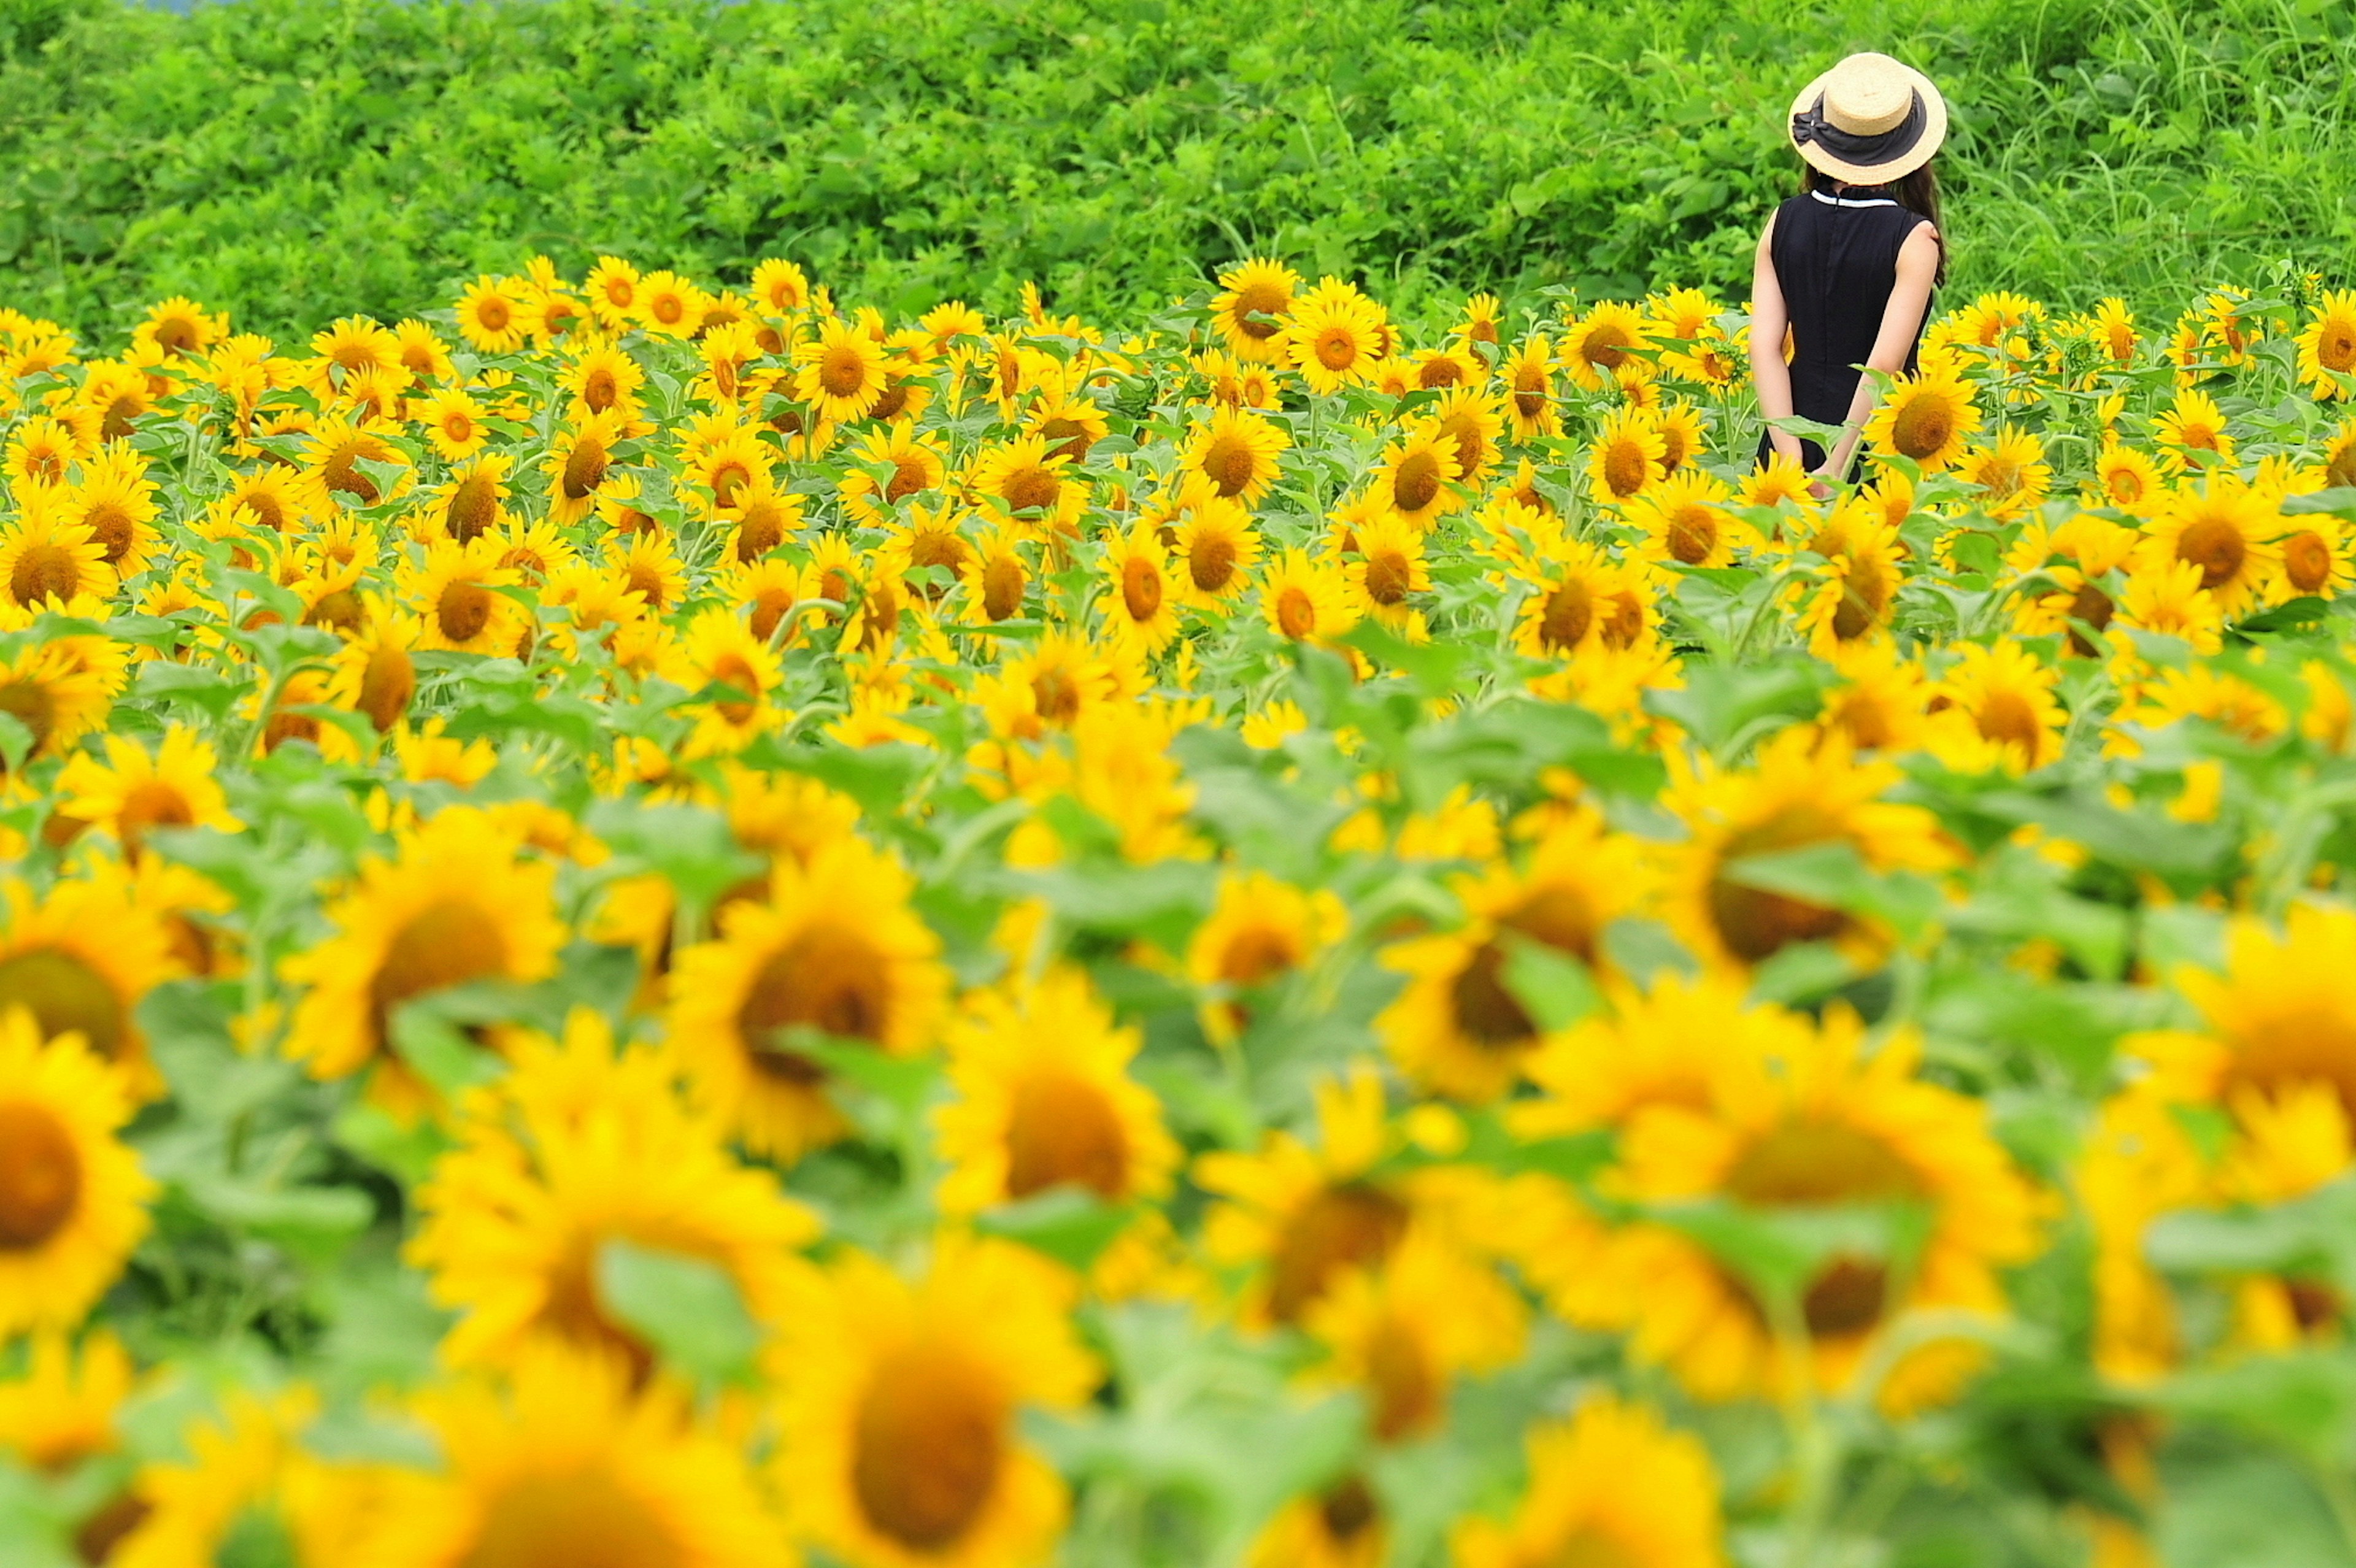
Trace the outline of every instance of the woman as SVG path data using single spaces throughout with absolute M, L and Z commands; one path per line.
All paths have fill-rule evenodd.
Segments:
M 1857 443 L 1876 402 L 1877 386 L 1858 370 L 1912 371 L 1933 289 L 1944 280 L 1946 256 L 1938 228 L 1938 195 L 1932 162 L 1946 133 L 1944 101 L 1927 78 L 1885 55 L 1864 52 L 1846 59 L 1804 90 L 1793 106 L 1789 134 L 1807 167 L 1804 188 L 1773 213 L 1756 248 L 1751 360 L 1758 402 L 1769 423 L 1758 460 L 1778 452 L 1807 468 L 1821 499 L 1839 475 L 1853 477 Z M 1793 415 L 1844 429 L 1833 450 L 1775 427 L 1773 421 Z M 1794 353 L 1783 357 L 1787 326 Z

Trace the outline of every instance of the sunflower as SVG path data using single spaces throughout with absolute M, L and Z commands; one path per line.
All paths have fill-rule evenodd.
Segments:
M 1593 496 L 1601 505 L 1616 506 L 1633 500 L 1658 483 L 1666 445 L 1656 421 L 1649 411 L 1629 405 L 1615 411 L 1605 420 L 1590 449 L 1588 474 Z
M 1611 830 L 1591 812 L 1574 812 L 1554 824 L 1540 840 L 1523 872 L 1503 866 L 1455 879 L 1453 888 L 1468 917 L 1459 930 L 1419 936 L 1385 950 L 1381 962 L 1409 977 L 1402 993 L 1376 1020 L 1378 1034 L 1408 1079 L 1429 1092 L 1475 1104 L 1495 1100 L 1513 1089 L 1542 1033 L 1507 977 L 1516 946 L 1531 944 L 1597 969 L 1604 966 L 1601 938 L 1611 921 L 1633 912 L 1647 882 L 1637 841 Z
M 768 700 L 784 681 L 784 672 L 778 656 L 730 609 L 715 607 L 699 612 L 688 624 L 673 656 L 669 677 L 692 694 L 723 688 L 722 694 L 696 706 L 697 727 L 687 745 L 691 756 L 738 752 L 787 716 Z
M 2199 1035 L 2141 1037 L 2144 1055 L 2157 1062 L 2151 1090 L 2173 1102 L 2221 1103 L 2241 1087 L 2277 1097 L 2302 1085 L 2321 1085 L 2337 1095 L 2345 1113 L 2356 1119 L 2356 1008 L 2342 981 L 2356 959 L 2356 912 L 2304 901 L 2291 904 L 2278 930 L 2256 916 L 2237 916 L 2228 927 L 2222 973 L 2187 967 L 2175 976 L 2177 987 L 2199 1012 L 2204 1027 Z
M 2201 566 L 2190 560 L 2145 560 L 2133 573 L 2117 601 L 2116 622 L 2119 626 L 2180 638 L 2196 653 L 2212 655 L 2221 648 L 2225 617 L 2214 596 L 2203 585 L 2204 574 Z
M 441 388 L 412 404 L 412 418 L 424 427 L 429 443 L 444 461 L 455 464 L 477 454 L 487 443 L 490 432 L 481 405 L 463 388 Z
M 504 656 L 516 654 L 519 638 L 530 629 L 530 612 L 501 590 L 518 582 L 518 573 L 498 564 L 498 541 L 487 536 L 463 545 L 447 539 L 430 541 L 421 560 L 403 565 L 396 575 L 402 597 L 422 617 L 421 646 Z
M 486 980 L 532 982 L 552 974 L 566 933 L 553 908 L 554 866 L 525 856 L 517 837 L 482 810 L 450 805 L 419 827 L 397 834 L 391 855 L 363 858 L 355 881 L 329 902 L 326 914 L 333 933 L 281 965 L 285 981 L 309 988 L 296 1006 L 284 1050 L 319 1079 L 345 1078 L 374 1064 L 380 1068 L 376 1087 L 398 1102 L 414 1086 L 393 1038 L 393 1018 L 403 1005 L 453 987 Z
M 1301 277 L 1280 262 L 1249 259 L 1219 274 L 1220 292 L 1211 303 L 1212 325 L 1236 358 L 1248 363 L 1273 363 L 1282 358 L 1284 321 L 1291 314 Z
M 1385 347 L 1386 327 L 1379 308 L 1349 284 L 1330 276 L 1295 302 L 1291 322 L 1282 336 L 1283 356 L 1315 394 L 1327 395 L 1368 379 Z
M 1414 1186 L 1374 1170 L 1388 1145 L 1381 1080 L 1371 1069 L 1360 1068 L 1344 1078 L 1321 1081 L 1315 1092 L 1320 1142 L 1314 1148 L 1290 1132 L 1272 1132 L 1258 1155 L 1222 1151 L 1199 1156 L 1193 1169 L 1195 1184 L 1222 1200 L 1206 1219 L 1203 1240 L 1212 1258 L 1227 1265 L 1252 1264 L 1259 1268 L 1248 1304 L 1251 1317 L 1279 1323 L 1296 1323 L 1351 1270 L 1381 1264 L 1405 1237 L 1415 1211 Z
M 523 347 L 526 340 L 526 325 L 529 315 L 528 300 L 519 280 L 482 275 L 466 287 L 455 307 L 459 333 L 480 354 L 509 354 Z
M 1559 347 L 1559 363 L 1576 384 L 1588 390 L 1599 390 L 1613 383 L 1622 368 L 1641 358 L 1641 351 L 1650 344 L 1655 327 L 1642 311 L 1625 304 L 1600 301 L 1587 315 L 1567 326 Z
M 541 1568 L 605 1563 L 651 1568 L 790 1568 L 796 1558 L 744 1458 L 740 1440 L 697 1420 L 684 1393 L 667 1383 L 635 1389 L 623 1370 L 550 1347 L 527 1353 L 502 1380 L 446 1382 L 418 1398 L 415 1408 L 444 1461 L 434 1473 L 397 1472 L 396 1505 L 376 1509 L 342 1562 L 353 1568 Z
M 1522 600 L 1515 630 L 1515 646 L 1527 656 L 1550 659 L 1573 659 L 1605 640 L 1605 632 L 1627 587 L 1625 569 L 1586 540 L 1565 540 L 1547 560 L 1534 563 L 1526 575 L 1532 591 Z
M 1024 430 L 1046 439 L 1051 453 L 1069 458 L 1075 464 L 1085 462 L 1093 445 L 1106 436 L 1109 429 L 1104 410 L 1095 400 L 1073 389 L 1060 386 L 1044 389 L 1033 399 L 1022 424 Z
M 153 828 L 202 827 L 223 832 L 240 831 L 243 825 L 231 814 L 215 774 L 218 764 L 214 749 L 191 730 L 177 725 L 168 727 L 155 754 L 131 737 L 111 734 L 103 737 L 106 763 L 84 753 L 70 758 L 56 783 L 60 808 L 77 819 L 113 832 L 128 859 L 138 859 L 145 848 L 145 835 Z
M 0 1338 L 32 1328 L 65 1329 L 76 1324 L 116 1277 L 149 1222 L 144 1205 L 156 1190 L 134 1155 L 115 1136 L 131 1115 L 133 1101 L 121 1073 L 90 1050 L 77 1032 L 45 1040 L 48 1024 L 19 1004 L 0 1014 Z
M 147 566 L 160 539 L 154 526 L 161 509 L 155 499 L 157 486 L 146 477 L 146 460 L 121 443 L 109 443 L 85 466 L 80 479 L 68 487 L 63 499 L 66 519 L 88 528 L 102 550 L 105 564 L 122 577 L 133 576 Z
M 324 416 L 308 433 L 308 447 L 299 480 L 305 512 L 314 516 L 327 517 L 345 506 L 369 507 L 398 497 L 409 488 L 413 476 L 408 457 L 382 434 L 339 413 Z
M 2230 466 L 2237 447 L 2222 410 L 2212 398 L 2196 389 L 2180 390 L 2169 410 L 2155 421 L 2154 436 L 2166 450 L 2162 456 L 2171 469 L 2180 474 L 2197 465 L 2190 454 L 2199 451 L 2211 455 L 2207 466 Z
M 1888 937 L 1866 916 L 1738 882 L 1728 873 L 1744 857 L 1783 852 L 1817 845 L 1847 844 L 1872 869 L 1933 870 L 1946 864 L 1950 853 L 1933 816 L 1920 807 L 1886 802 L 1880 798 L 1901 776 L 1894 763 L 1854 761 L 1847 750 L 1794 727 L 1766 741 L 1751 771 L 1728 771 L 1708 762 L 1686 766 L 1672 753 L 1674 784 L 1666 803 L 1692 834 L 1676 852 L 1672 919 L 1699 951 L 1738 965 L 1758 964 L 1794 942 L 1830 941 L 1869 957 L 1887 944 Z
M 1485 368 L 1466 353 L 1450 348 L 1427 348 L 1417 352 L 1405 367 L 1411 390 L 1439 390 L 1450 389 L 1468 389 L 1481 378 Z
M 584 291 L 592 314 L 607 331 L 618 334 L 638 324 L 640 272 L 628 262 L 614 256 L 601 256 L 584 281 Z
M 1313 560 L 1305 551 L 1297 549 L 1285 550 L 1259 587 L 1262 613 L 1270 630 L 1289 641 L 1329 640 L 1349 630 L 1357 619 L 1344 575 L 1337 566 Z
M 1731 497 L 1724 483 L 1706 473 L 1675 473 L 1638 496 L 1626 509 L 1626 522 L 1644 531 L 1644 553 L 1651 559 L 1689 566 L 1721 567 L 1734 563 L 1735 551 L 1751 548 L 1756 541 L 1751 530 L 1726 508 Z
M 710 494 L 706 515 L 738 506 L 744 491 L 774 479 L 774 450 L 758 436 L 755 427 L 738 427 L 702 447 L 690 464 L 686 477 Z
M 591 337 L 564 363 L 557 383 L 572 395 L 571 418 L 616 411 L 634 419 L 640 407 L 639 394 L 647 376 L 637 360 L 617 343 Z
M 209 313 L 194 301 L 176 295 L 151 307 L 133 336 L 134 347 L 148 347 L 167 358 L 199 358 L 229 333 L 227 318 Z
M 1379 1498 L 1365 1477 L 1355 1473 L 1283 1505 L 1254 1541 L 1248 1561 L 1248 1568 L 1383 1568 L 1390 1554 L 1391 1522 Z
M 1993 443 L 1969 448 L 1956 464 L 1957 478 L 1980 489 L 1977 505 L 1991 519 L 2010 519 L 2036 507 L 2042 501 L 2051 480 L 2051 468 L 2044 460 L 2043 445 L 2035 434 L 2007 424 L 2001 427 Z
M 965 518 L 946 500 L 937 506 L 912 505 L 905 518 L 891 522 L 878 555 L 878 570 L 899 573 L 930 568 L 946 572 L 949 581 L 969 581 L 979 562 L 975 547 L 963 529 Z M 944 583 L 910 586 L 928 601 L 937 601 L 948 590 Z
M 1116 635 L 1131 641 L 1147 653 L 1158 653 L 1178 635 L 1177 590 L 1167 554 L 1151 526 L 1141 521 L 1125 534 L 1108 540 L 1099 566 L 1107 585 L 1099 602 L 1104 620 Z
M 798 493 L 779 491 L 771 478 L 764 477 L 738 494 L 725 559 L 735 564 L 747 565 L 760 560 L 780 546 L 801 527 L 807 497 Z
M 426 505 L 424 517 L 430 539 L 437 536 L 464 546 L 491 532 L 506 520 L 511 458 L 505 453 L 487 452 L 472 458 L 455 463 L 446 479 L 435 488 Z
M 358 1469 L 325 1466 L 302 1449 L 298 1439 L 318 1413 L 316 1397 L 300 1387 L 263 1399 L 243 1391 L 230 1394 L 218 1414 L 190 1422 L 177 1438 L 187 1458 L 152 1462 L 140 1467 L 128 1491 L 79 1531 L 76 1545 L 86 1552 L 92 1535 L 112 1541 L 102 1549 L 107 1568 L 187 1568 L 239 1559 L 257 1546 L 287 1568 L 340 1568 L 359 1521 L 373 1515 L 375 1500 Z
M 0 927 L 0 1010 L 27 1009 L 47 1037 L 72 1033 L 124 1072 L 131 1090 L 145 1100 L 162 1093 L 163 1082 L 147 1060 L 145 1039 L 137 1022 L 137 1007 L 150 989 L 173 976 L 175 967 L 162 924 L 119 870 L 110 869 L 91 878 L 57 880 L 37 896 L 21 881 L 0 883 L 0 902 L 5 902 L 5 927 Z
M 2299 379 L 2311 386 L 2318 400 L 2355 397 L 2356 393 L 2356 291 L 2327 292 L 2315 306 L 2315 316 L 2297 338 Z
M 2351 562 L 2348 526 L 2327 514 L 2315 514 L 2304 519 L 2305 527 L 2294 523 L 2274 541 L 2281 555 L 2277 588 L 2286 598 L 2306 595 L 2336 597 L 2356 584 L 2356 562 Z
M 1036 982 L 979 992 L 949 1035 L 948 1079 L 958 1097 L 932 1113 L 941 1157 L 950 1167 L 939 1189 L 943 1211 L 962 1215 L 1070 1184 L 1113 1204 L 1158 1200 L 1168 1193 L 1180 1150 L 1163 1127 L 1160 1102 L 1127 1074 L 1142 1040 L 1135 1028 L 1119 1028 L 1077 969 L 1057 969 Z
M 1348 915 L 1338 897 L 1327 891 L 1308 891 L 1258 871 L 1229 872 L 1222 876 L 1216 904 L 1190 940 L 1185 963 L 1188 976 L 1206 995 L 1201 1008 L 1205 1030 L 1215 1040 L 1232 1040 L 1250 1020 L 1249 997 L 1308 966 L 1347 931 Z
M 1261 553 L 1261 539 L 1241 503 L 1223 499 L 1199 488 L 1183 495 L 1171 545 L 1180 588 L 1188 603 L 1208 609 L 1217 608 L 1246 592 Z
M 257 470 L 236 475 L 222 500 L 225 507 L 245 507 L 263 528 L 284 537 L 314 518 L 305 487 L 282 467 L 267 465 Z
M 1992 762 L 2013 773 L 2032 771 L 2059 758 L 2068 717 L 2054 697 L 2061 672 L 2043 664 L 2017 642 L 1963 645 L 1957 660 L 1939 685 L 1947 704 L 1940 715 L 1961 745 L 1944 744 L 1934 736 L 1932 745 L 1953 766 L 1974 772 Z
M 9 603 L 25 608 L 59 607 L 83 595 L 111 596 L 116 586 L 116 574 L 105 564 L 106 549 L 86 525 L 67 520 L 67 510 L 55 490 L 34 491 L 22 498 L 20 517 L 0 535 L 0 586 L 4 584 Z
M 836 320 L 824 323 L 817 338 L 795 345 L 795 398 L 816 410 L 822 419 L 838 422 L 865 418 L 884 394 L 888 373 L 885 347 L 858 324 Z
M 1983 422 L 1968 385 L 1953 370 L 1926 365 L 1916 376 L 1894 376 L 1866 425 L 1862 438 L 1873 452 L 1907 458 L 1926 473 L 1941 472 L 1961 459 L 1970 437 Z
M 841 1135 L 845 1125 L 828 1096 L 825 1071 L 795 1047 L 799 1029 L 902 1055 L 930 1045 L 946 1003 L 949 976 L 938 959 L 940 942 L 906 905 L 912 880 L 894 860 L 848 836 L 812 855 L 806 865 L 781 860 L 774 866 L 766 904 L 736 903 L 720 911 L 720 938 L 687 949 L 678 958 L 668 1029 L 701 1103 L 719 1114 L 754 1150 L 788 1160 Z
M 573 420 L 557 436 L 541 467 L 549 483 L 550 519 L 562 527 L 577 523 L 596 506 L 602 488 L 610 482 L 615 461 L 615 449 L 626 430 L 626 416 L 617 408 Z
M 947 454 L 936 443 L 918 432 L 913 421 L 862 433 L 853 452 L 851 463 L 838 485 L 845 509 L 855 522 L 879 527 L 899 503 L 942 490 L 947 475 Z
M 788 259 L 768 258 L 756 264 L 750 278 L 750 286 L 754 300 L 774 316 L 790 316 L 808 308 L 810 302 L 809 285 L 805 270 Z
M 1366 496 L 1380 515 L 1395 516 L 1420 528 L 1430 528 L 1442 517 L 1462 507 L 1463 497 L 1453 483 L 1463 476 L 1457 442 L 1440 430 L 1435 421 L 1418 421 L 1384 447 Z
M 1355 528 L 1355 555 L 1344 565 L 1345 579 L 1360 610 L 1398 632 L 1420 624 L 1420 613 L 1408 604 L 1411 595 L 1428 592 L 1431 586 L 1421 530 L 1406 518 L 1393 514 L 1377 517 Z
M 2106 357 L 2116 367 L 2131 366 L 2137 357 L 2140 342 L 2134 315 L 2122 298 L 2107 297 L 2099 302 L 2092 319 L 2095 338 Z
M 1070 459 L 1051 453 L 1044 435 L 1023 435 L 987 449 L 975 463 L 967 482 L 975 495 L 995 502 L 1014 517 L 1033 521 L 1049 530 L 1069 533 L 1076 528 L 1079 510 L 1087 487 L 1066 477 Z
M 1893 528 L 1869 521 L 1836 544 L 1820 537 L 1807 541 L 1811 549 L 1827 557 L 1818 582 L 1798 613 L 1797 626 L 1810 634 L 1811 652 L 1828 658 L 1842 646 L 1876 636 L 1890 624 L 1904 576 L 1901 543 Z
M 678 1102 L 668 1061 L 643 1047 L 617 1054 L 605 1022 L 584 1008 L 575 1012 L 561 1042 L 530 1036 L 511 1048 L 515 1067 L 490 1101 L 475 1103 L 456 1142 L 414 1193 L 419 1221 L 404 1258 L 427 1275 L 434 1300 L 462 1314 L 441 1349 L 452 1365 L 510 1366 L 526 1344 L 551 1338 L 578 1351 L 608 1354 L 641 1378 L 654 1368 L 654 1350 L 616 1317 L 602 1296 L 597 1265 L 603 1249 L 616 1242 L 703 1261 L 725 1272 L 753 1318 L 772 1323 L 787 1312 L 795 1286 L 793 1250 L 816 1237 L 819 1223 L 765 1173 L 744 1166 L 722 1147 L 713 1130 Z
M 1506 358 L 1499 372 L 1506 389 L 1505 412 L 1516 439 L 1526 442 L 1560 433 L 1560 424 L 1552 386 L 1554 347 L 1544 334 L 1535 335 L 1524 341 Z
M 663 336 L 686 337 L 693 335 L 703 322 L 706 296 L 693 283 L 667 269 L 643 274 L 637 283 L 634 304 L 637 323 L 651 332 Z
M 1071 1276 L 1036 1254 L 1007 1242 L 945 1234 L 936 1241 L 926 1275 L 912 1284 L 864 1253 L 846 1249 L 794 1321 L 770 1364 L 780 1387 L 782 1445 L 775 1463 L 778 1488 L 796 1502 L 796 1525 L 816 1544 L 853 1568 L 1008 1568 L 1042 1560 L 1060 1535 L 1069 1505 L 1055 1468 L 1023 1444 L 1016 1421 L 1025 1408 L 1072 1410 L 1086 1401 L 1102 1375 L 1070 1327 Z
M 1527 1314 L 1522 1299 L 1492 1267 L 1432 1222 L 1416 1224 L 1378 1266 L 1344 1275 L 1305 1314 L 1303 1328 L 1330 1352 L 1318 1378 L 1360 1385 L 1368 1398 L 1370 1435 L 1382 1444 L 1407 1443 L 1430 1434 L 1445 1423 L 1451 1381 L 1460 1374 L 1489 1372 L 1520 1359 Z
M 1280 476 L 1280 454 L 1292 444 L 1290 435 L 1279 425 L 1257 412 L 1242 408 L 1221 407 L 1207 420 L 1190 428 L 1180 458 L 1187 471 L 1201 475 L 1217 497 L 1236 499 L 1248 506 L 1263 497 Z
M 33 1335 L 22 1375 L 0 1383 L 0 1453 L 11 1455 L 26 1467 L 55 1475 L 69 1471 L 86 1459 L 117 1451 L 121 1443 L 116 1423 L 117 1413 L 134 1386 L 134 1364 L 119 1339 L 105 1328 L 89 1331 L 76 1348 L 56 1329 Z
M 2229 620 L 2244 613 L 2264 601 L 2281 565 L 2281 549 L 2273 540 L 2283 531 L 2283 520 L 2274 499 L 2230 474 L 2216 474 L 2196 487 L 2181 485 L 2169 493 L 2151 520 L 2142 557 L 2150 564 L 2185 563 L 2199 568 L 2201 586 Z M 2149 569 L 2139 562 L 2137 575 Z
M 2147 517 L 2166 496 L 2166 487 L 2157 464 L 2143 451 L 2109 441 L 2096 460 L 2092 497 L 2135 518 Z
M 1815 481 L 1796 458 L 1772 450 L 1745 476 L 1736 497 L 1745 507 L 1776 507 L 1787 504 L 1803 507 L 1813 504 Z
M 1693 1435 L 1671 1430 L 1651 1409 L 1600 1393 L 1585 1400 L 1569 1421 L 1538 1426 L 1527 1437 L 1529 1480 L 1526 1494 L 1509 1523 L 1476 1518 L 1459 1525 L 1451 1542 L 1458 1568 L 1724 1568 L 1728 1559 L 1720 1514 L 1719 1480 L 1707 1449 Z
M 95 450 L 69 421 L 42 414 L 25 420 L 9 436 L 0 471 L 16 487 L 36 487 L 65 485 L 74 465 Z

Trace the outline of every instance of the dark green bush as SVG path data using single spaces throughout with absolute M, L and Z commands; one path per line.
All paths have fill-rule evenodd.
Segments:
M 1853 47 L 1886 47 L 1933 71 L 1953 96 L 1958 127 L 1947 162 L 1960 290 L 2010 286 L 2072 304 L 2118 292 L 2156 311 L 2278 255 L 2333 267 L 2356 251 L 2356 9 L 2339 0 L 1952 0 L 1815 9 L 1757 0 L 1460 1 L 1070 0 L 550 0 L 550 4 L 248 0 L 177 16 L 78 0 L 0 0 L 0 301 L 111 333 L 151 298 L 186 291 L 265 331 L 303 331 L 351 310 L 392 316 L 445 301 L 453 281 L 545 251 L 572 270 L 603 251 L 736 277 L 763 254 L 792 255 L 859 300 L 905 309 L 954 294 L 1001 306 L 1031 277 L 1067 308 L 1104 312 L 1193 286 L 1205 269 L 1253 251 L 1358 277 L 1408 311 L 1442 292 L 1572 284 L 1590 293 L 1696 281 L 1742 298 L 1755 228 L 1793 178 L 1778 126 L 1804 75 Z

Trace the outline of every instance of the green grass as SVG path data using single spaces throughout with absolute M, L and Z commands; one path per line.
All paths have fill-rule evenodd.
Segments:
M 1755 228 L 1794 178 L 1778 127 L 1799 80 L 1850 47 L 1886 47 L 1931 70 L 1950 91 L 1958 126 L 1946 159 L 1958 292 L 2010 286 L 2073 306 L 2111 292 L 2171 313 L 2192 287 L 2287 258 L 2340 272 L 2356 250 L 2356 10 L 2342 0 L 1950 0 L 1818 9 L 1761 1 L 1298 0 L 769 0 L 722 9 L 692 0 L 403 5 L 391 0 L 247 0 L 177 16 L 92 0 L 0 0 L 0 300 L 112 338 L 148 300 L 179 291 L 232 309 L 241 326 L 295 333 L 354 310 L 391 317 L 446 302 L 454 281 L 545 251 L 573 270 L 605 251 L 734 278 L 766 253 L 796 256 L 850 297 L 902 310 L 955 294 L 1001 307 L 1032 277 L 1066 308 L 1104 312 L 1168 294 L 1247 251 L 1357 277 L 1410 313 L 1447 293 L 1572 284 L 1590 295 L 1695 281 L 1742 298 Z

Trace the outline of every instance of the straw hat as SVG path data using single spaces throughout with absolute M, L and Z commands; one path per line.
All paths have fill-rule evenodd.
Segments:
M 1943 143 L 1949 121 L 1944 99 L 1927 77 L 1885 54 L 1853 54 L 1808 84 L 1793 102 L 1790 133 L 1796 150 L 1806 163 L 1841 181 L 1868 186 L 1890 183 L 1926 165 Z

